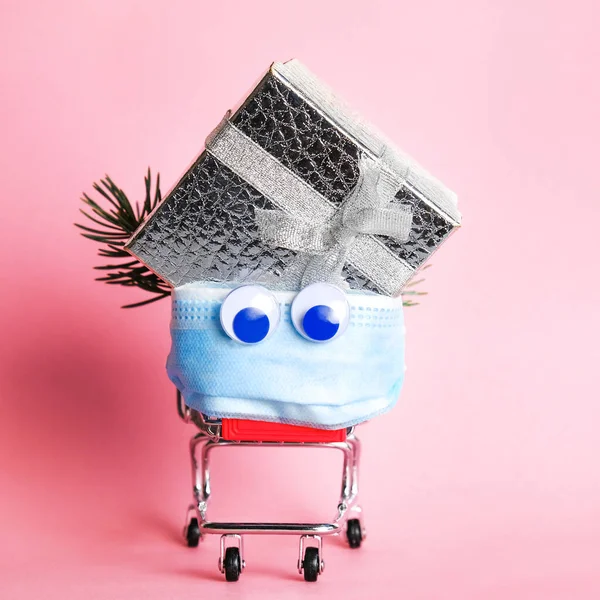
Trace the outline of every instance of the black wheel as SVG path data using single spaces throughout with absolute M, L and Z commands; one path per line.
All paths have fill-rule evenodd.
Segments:
M 190 521 L 187 527 L 186 532 L 186 539 L 188 547 L 196 547 L 198 546 L 201 535 L 198 520 L 195 516 Z
M 305 581 L 310 582 L 316 582 L 319 574 L 320 566 L 320 560 L 318 548 L 312 547 L 306 547 L 303 562 L 303 573 Z
M 226 581 L 233 582 L 238 581 L 241 571 L 241 561 L 239 548 L 235 547 L 230 547 L 226 549 L 224 561 L 225 577 Z
M 350 519 L 347 523 L 347 527 L 346 534 L 347 538 L 350 548 L 360 548 L 362 541 L 362 531 L 361 524 L 359 519 Z

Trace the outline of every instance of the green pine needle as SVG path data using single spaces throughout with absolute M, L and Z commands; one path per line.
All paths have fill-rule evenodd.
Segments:
M 160 188 L 160 174 L 156 178 L 154 194 L 152 192 L 152 178 L 150 168 L 145 178 L 145 198 L 141 207 L 138 202 L 133 206 L 123 191 L 107 176 L 98 183 L 93 184 L 94 190 L 109 203 L 105 209 L 84 192 L 81 199 L 91 213 L 80 208 L 80 212 L 90 221 L 86 225 L 76 224 L 84 237 L 100 244 L 98 251 L 99 256 L 111 259 L 111 263 L 94 268 L 104 272 L 103 276 L 96 279 L 111 285 L 123 285 L 129 287 L 137 287 L 151 294 L 150 298 L 122 307 L 129 308 L 145 305 L 169 296 L 172 288 L 124 249 L 124 245 L 143 222 L 160 202 L 162 198 Z M 125 262 L 118 263 L 113 259 L 125 259 Z
M 111 285 L 120 285 L 140 288 L 152 296 L 142 301 L 123 306 L 123 308 L 132 308 L 149 304 L 169 296 L 171 292 L 170 286 L 124 249 L 124 244 L 145 220 L 161 201 L 160 174 L 157 175 L 153 194 L 151 172 L 149 168 L 145 180 L 145 195 L 143 203 L 132 205 L 126 195 L 108 176 L 93 185 L 94 190 L 111 205 L 104 208 L 84 192 L 81 199 L 92 214 L 82 209 L 79 210 L 88 220 L 87 225 L 75 224 L 81 231 L 81 236 L 101 244 L 97 255 L 111 259 L 110 264 L 94 267 L 106 274 L 95 279 Z M 410 289 L 423 282 L 423 278 L 409 282 L 402 294 L 404 307 L 419 305 L 411 298 L 424 295 L 428 293 Z M 115 263 L 113 259 L 127 259 L 122 263 Z M 422 270 L 431 266 L 427 264 Z

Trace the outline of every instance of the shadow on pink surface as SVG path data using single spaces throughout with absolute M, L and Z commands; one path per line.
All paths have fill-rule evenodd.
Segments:
M 72 301 L 71 297 L 46 295 L 43 305 L 31 312 L 27 328 L 20 328 L 10 347 L 4 347 L 3 365 L 4 369 L 3 384 L 11 395 L 4 411 L 2 444 L 12 457 L 5 467 L 15 480 L 35 484 L 36 493 L 29 496 L 28 510 L 35 511 L 41 501 L 47 510 L 51 506 L 66 519 L 60 524 L 63 532 L 71 520 L 99 507 L 115 506 L 124 502 L 141 482 L 129 477 L 143 456 L 151 460 L 156 457 L 156 446 L 149 443 L 146 434 L 148 404 L 132 401 L 140 384 L 132 378 L 128 348 L 115 334 L 115 323 L 90 317 L 89 303 Z M 22 316 L 16 312 L 13 322 L 21 322 Z M 94 528 L 93 520 L 86 526 Z M 135 352 L 144 351 L 138 345 Z M 73 522 L 76 531 L 80 526 Z

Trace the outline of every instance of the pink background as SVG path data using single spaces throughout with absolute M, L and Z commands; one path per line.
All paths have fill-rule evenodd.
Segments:
M 0 597 L 10 599 L 144 599 L 221 597 L 466 599 L 592 599 L 600 595 L 600 453 L 598 385 L 599 294 L 597 257 L 598 219 L 599 10 L 595 1 L 312 1 L 2 1 L 0 21 L 2 143 L 0 149 L 2 319 L 0 453 Z M 194 430 L 178 421 L 164 367 L 168 344 L 169 301 L 129 312 L 118 307 L 142 296 L 94 282 L 95 247 L 76 233 L 80 194 L 107 171 L 134 199 L 141 197 L 146 166 L 159 170 L 168 189 L 200 149 L 205 136 L 274 59 L 299 58 L 369 119 L 459 194 L 465 226 L 434 259 L 425 287 L 430 293 L 420 307 L 407 310 L 409 378 L 397 409 L 360 429 L 365 446 L 362 486 L 369 538 L 361 552 L 352 552 L 336 539 L 326 541 L 327 570 L 317 586 L 306 586 L 295 573 L 296 538 L 248 538 L 247 569 L 238 585 L 225 585 L 216 569 L 218 537 L 212 537 L 196 551 L 183 547 L 178 536 L 190 495 L 187 440 Z M 213 517 L 330 518 L 336 505 L 340 460 L 326 453 L 233 449 L 215 457 Z

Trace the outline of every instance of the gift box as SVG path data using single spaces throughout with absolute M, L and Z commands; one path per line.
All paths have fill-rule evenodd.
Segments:
M 238 109 L 228 114 L 208 138 L 204 150 L 159 206 L 128 243 L 127 249 L 173 287 L 195 282 L 234 283 L 260 283 L 272 289 L 298 290 L 315 281 L 325 281 L 355 290 L 397 297 L 406 283 L 461 222 L 454 194 L 360 119 L 295 59 L 285 63 L 274 63 Z

